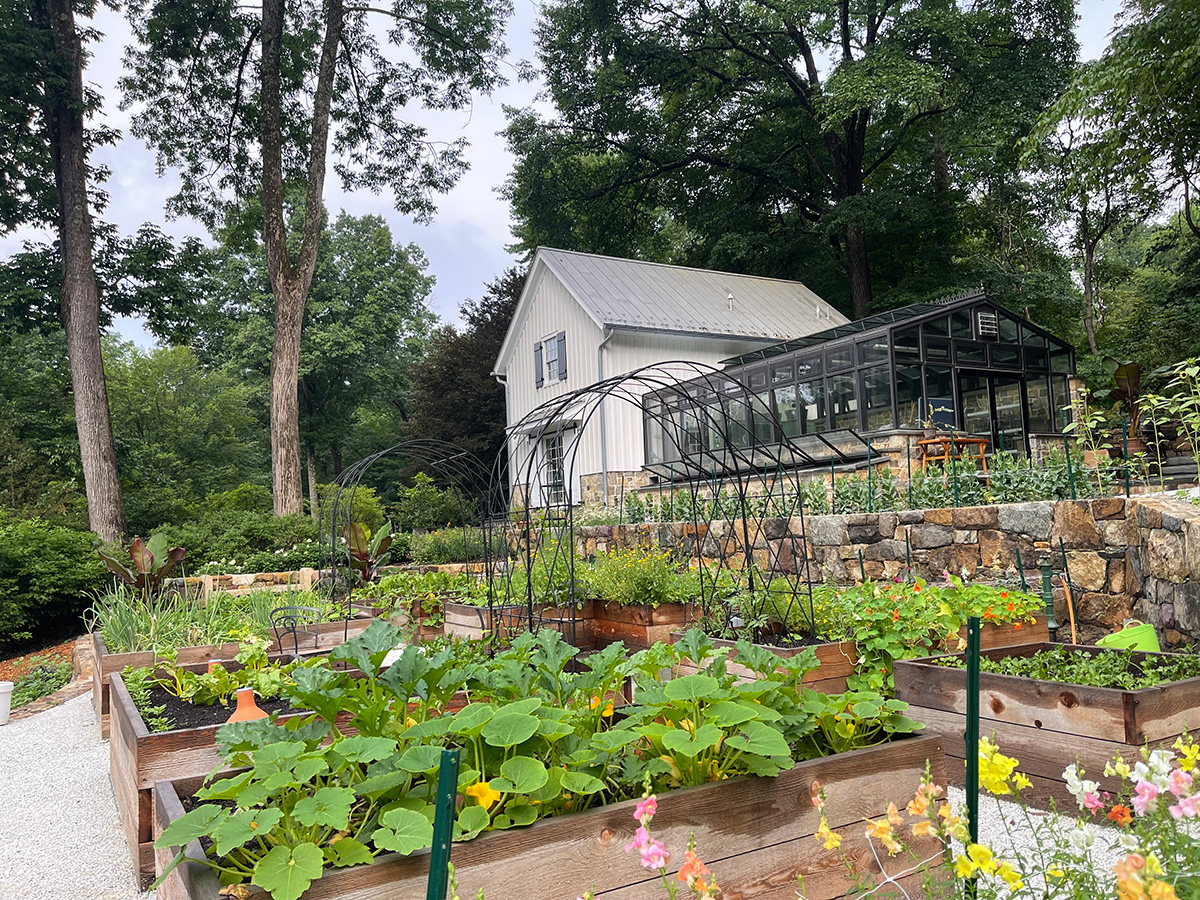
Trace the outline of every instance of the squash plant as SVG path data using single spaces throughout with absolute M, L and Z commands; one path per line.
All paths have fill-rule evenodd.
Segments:
M 817 664 L 813 650 L 786 659 L 743 641 L 737 645 L 738 661 L 760 677 L 744 684 L 726 668 L 728 652 L 695 628 L 674 645 L 659 645 L 627 659 L 618 643 L 581 661 L 556 631 L 523 635 L 495 657 L 459 657 L 455 648 L 406 647 L 391 667 L 381 665 L 396 638 L 396 628 L 379 621 L 334 652 L 338 658 L 358 665 L 363 677 L 331 669 L 298 669 L 288 693 L 293 703 L 314 710 L 305 721 L 234 723 L 218 731 L 218 749 L 231 767 L 248 770 L 212 784 L 197 795 L 204 803 L 170 825 L 155 845 L 169 848 L 206 835 L 213 843 L 203 862 L 217 869 L 226 883 L 251 881 L 279 900 L 293 900 L 320 875 L 320 869 L 365 863 L 384 851 L 410 853 L 429 845 L 441 750 L 452 746 L 462 750 L 455 841 L 470 840 L 485 831 L 525 826 L 537 820 L 639 796 L 646 790 L 696 785 L 739 775 L 774 775 L 802 759 L 876 742 L 918 726 L 900 715 L 902 705 L 865 692 L 832 700 L 803 687 L 800 679 Z M 340 713 L 361 733 L 346 737 L 337 727 Z M 459 691 L 470 701 L 451 715 L 446 706 Z M 697 674 L 669 677 L 685 661 L 702 670 Z M 848 726 L 829 734 L 825 719 Z

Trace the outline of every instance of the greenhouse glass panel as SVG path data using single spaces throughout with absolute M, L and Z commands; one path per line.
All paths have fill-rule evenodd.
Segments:
M 893 423 L 892 402 L 892 386 L 890 370 L 886 365 L 861 371 L 862 385 L 861 395 L 863 399 L 865 414 L 865 431 L 876 431 L 891 427 Z
M 832 421 L 834 429 L 853 429 L 859 427 L 858 406 L 854 374 L 833 376 L 828 379 L 829 393 L 829 399 L 832 409 Z
M 799 383 L 797 387 L 798 409 L 800 420 L 800 431 L 804 434 L 814 434 L 824 431 L 828 427 L 826 409 L 825 379 L 817 379 L 811 381 Z
M 897 366 L 895 379 L 898 407 L 901 427 L 918 427 L 928 415 L 923 403 L 922 371 L 920 366 Z

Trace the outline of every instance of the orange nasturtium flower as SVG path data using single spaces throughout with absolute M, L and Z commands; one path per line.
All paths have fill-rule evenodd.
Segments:
M 490 808 L 494 803 L 500 800 L 502 796 L 501 792 L 492 789 L 489 782 L 483 782 L 481 781 L 469 787 L 465 790 L 465 794 L 476 799 L 479 805 L 486 810 Z

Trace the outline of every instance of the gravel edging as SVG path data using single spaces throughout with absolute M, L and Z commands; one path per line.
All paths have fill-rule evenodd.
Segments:
M 79 696 L 56 707 L 0 727 L 0 835 L 0 898 L 51 897 L 60 900 L 151 900 L 154 895 L 138 891 L 136 874 L 123 835 L 109 777 L 109 742 L 101 740 L 90 696 Z

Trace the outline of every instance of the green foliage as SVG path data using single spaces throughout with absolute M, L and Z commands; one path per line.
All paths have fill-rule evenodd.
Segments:
M 410 538 L 410 554 L 414 563 L 425 564 L 441 564 L 477 561 L 483 558 L 488 538 L 480 528 L 465 527 L 440 529 L 420 535 L 413 534 Z M 489 538 L 493 543 L 492 552 L 503 558 L 506 554 L 503 538 L 494 534 Z
M 93 534 L 48 524 L 44 521 L 9 519 L 0 512 L 0 648 L 16 647 L 31 640 L 79 632 L 81 615 L 87 607 L 89 595 L 103 589 L 108 580 L 104 565 L 96 554 L 97 538 Z
M 169 547 L 166 536 L 160 533 L 152 536 L 149 541 L 144 541 L 139 537 L 135 537 L 126 554 L 113 552 L 104 548 L 97 551 L 106 566 L 125 587 L 132 588 L 147 596 L 158 594 L 163 589 L 166 580 L 175 568 L 187 555 L 183 547 Z M 129 564 L 122 557 L 128 555 Z
M 430 529 L 457 525 L 474 524 L 477 520 L 475 504 L 453 489 L 439 489 L 429 476 L 419 471 L 414 477 L 412 486 L 400 489 L 398 498 L 393 508 L 398 529 L 410 531 L 414 529 Z
M 350 563 L 350 567 L 356 586 L 364 586 L 377 580 L 381 570 L 390 559 L 389 549 L 393 542 L 390 522 L 384 525 L 374 533 L 357 522 L 345 525 L 343 536 Z
M 582 578 L 597 598 L 623 605 L 646 603 L 656 607 L 664 603 L 683 603 L 697 598 L 698 592 L 694 577 L 687 572 L 686 566 L 681 570 L 680 564 L 672 552 L 655 547 L 644 549 L 615 549 L 597 556 L 577 573 L 577 579 Z
M 350 522 L 357 523 L 373 531 L 379 529 L 385 521 L 383 506 L 374 488 L 359 485 L 356 489 L 343 491 L 338 499 L 339 486 L 331 484 L 317 484 L 317 492 L 320 520 L 327 528 L 333 514 L 336 501 L 338 520 L 336 526 L 339 532 Z
M 1143 655 L 1133 651 L 1077 650 L 1064 647 L 1056 647 L 1028 656 L 981 657 L 979 671 L 990 673 L 1084 686 L 1137 690 L 1200 676 L 1200 657 L 1193 654 Z M 965 663 L 957 657 L 944 657 L 935 661 L 940 665 L 961 668 Z
M 64 686 L 70 681 L 72 674 L 72 664 L 68 661 L 49 664 L 41 664 L 31 669 L 15 681 L 11 696 L 11 708 L 15 709 L 28 704 Z
M 304 567 L 316 567 L 318 554 L 318 524 L 309 516 L 274 516 L 268 511 L 254 511 L 223 508 L 205 509 L 195 518 L 163 529 L 170 543 L 185 546 L 188 551 L 188 567 L 192 572 L 210 569 L 219 573 L 292 571 Z
M 271 512 L 273 502 L 270 488 L 257 484 L 243 483 L 232 489 L 208 495 L 204 501 L 204 507 L 208 510 L 216 511 Z
M 266 639 L 250 639 L 242 644 L 235 658 L 238 668 L 229 670 L 222 664 L 211 665 L 205 672 L 197 673 L 176 664 L 174 652 L 164 653 L 154 668 L 138 670 L 138 679 L 147 678 L 185 702 L 206 706 L 228 706 L 234 694 L 245 687 L 253 689 L 257 697 L 270 700 L 280 696 L 290 681 L 293 670 L 302 665 L 308 667 L 324 665 L 328 662 L 320 657 L 309 660 L 277 661 L 273 663 L 268 660 Z
M 873 472 L 870 477 L 864 474 L 838 476 L 835 482 L 832 502 L 834 511 L 839 514 L 873 511 L 878 512 L 900 508 L 900 501 L 898 496 L 894 477 L 889 467 Z

